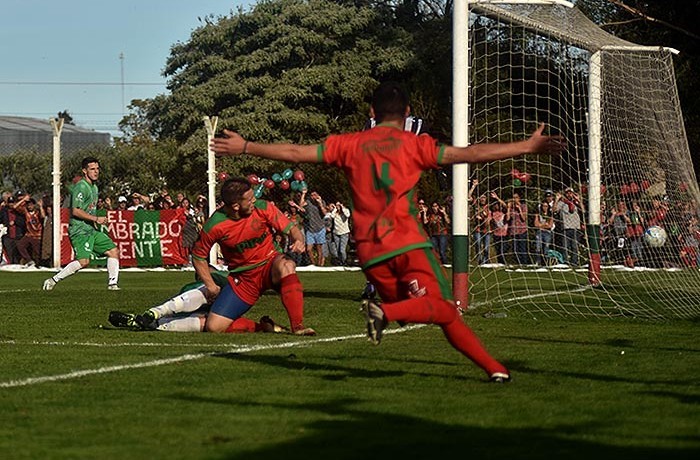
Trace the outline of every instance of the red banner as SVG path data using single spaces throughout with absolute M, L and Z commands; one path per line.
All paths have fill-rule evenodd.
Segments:
M 185 214 L 182 208 L 168 210 L 154 211 L 139 210 L 135 211 L 105 211 L 108 218 L 108 224 L 101 226 L 100 230 L 108 234 L 115 243 L 119 251 L 120 267 L 139 267 L 188 264 L 187 252 L 182 246 L 182 232 L 185 222 Z M 69 210 L 64 208 L 61 212 L 61 264 L 65 265 L 74 259 L 74 255 L 68 234 Z M 105 258 L 96 258 L 90 263 L 98 266 L 105 264 Z M 104 210 L 97 215 L 106 215 Z

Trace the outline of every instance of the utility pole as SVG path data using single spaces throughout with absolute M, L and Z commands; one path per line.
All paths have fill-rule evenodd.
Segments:
M 120 83 L 121 81 L 121 107 L 122 117 L 124 117 L 125 113 L 125 101 L 124 90 L 125 86 L 124 81 L 124 53 L 120 52 L 119 56 L 120 62 L 121 78 Z

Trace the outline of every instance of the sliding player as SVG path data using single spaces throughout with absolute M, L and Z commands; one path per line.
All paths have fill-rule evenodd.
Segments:
M 274 247 L 273 232 L 283 232 L 291 237 L 291 251 L 304 252 L 305 244 L 301 231 L 270 201 L 261 200 L 257 201 L 249 182 L 241 177 L 225 180 L 221 187 L 220 195 L 224 205 L 207 220 L 192 250 L 193 263 L 198 279 L 203 282 L 207 301 L 213 303 L 205 321 L 204 330 L 210 332 L 225 332 L 234 320 L 238 319 L 253 306 L 263 292 L 271 288 L 279 292 L 290 321 L 290 330 L 297 335 L 316 335 L 315 331 L 303 325 L 304 298 L 302 285 L 296 273 L 296 264 Z M 219 245 L 222 256 L 229 269 L 228 280 L 224 287 L 220 287 L 213 279 L 208 262 L 210 252 L 215 243 Z M 159 320 L 157 312 L 148 310 L 143 316 L 152 316 L 152 320 Z
M 211 306 L 206 299 L 207 292 L 203 282 L 197 281 L 183 286 L 178 295 L 171 298 L 165 302 L 149 309 L 146 313 L 139 315 L 117 311 L 110 312 L 108 320 L 115 327 L 136 329 L 155 330 L 174 332 L 202 332 Z M 263 316 L 257 323 L 245 317 L 236 318 L 224 332 L 288 332 L 289 329 L 277 324 L 268 316 Z M 218 271 L 212 270 L 212 277 L 220 287 L 225 287 L 228 283 L 227 273 Z

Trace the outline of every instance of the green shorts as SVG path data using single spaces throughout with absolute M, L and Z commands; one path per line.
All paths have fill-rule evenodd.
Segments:
M 100 256 L 111 249 L 116 247 L 116 245 L 109 236 L 104 233 L 97 231 L 89 235 L 77 235 L 70 238 L 75 253 L 75 257 L 77 260 L 84 259 L 90 259 L 92 255 Z

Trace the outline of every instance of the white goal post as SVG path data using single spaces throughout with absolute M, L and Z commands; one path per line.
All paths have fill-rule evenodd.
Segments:
M 491 164 L 454 168 L 454 295 L 462 306 L 522 310 L 534 315 L 629 316 L 648 318 L 696 317 L 700 311 L 700 258 L 699 191 L 689 151 L 675 83 L 672 49 L 637 45 L 606 33 L 567 1 L 455 1 L 454 72 L 454 144 L 519 140 L 530 134 L 541 121 L 548 124 L 548 132 L 565 136 L 568 150 L 559 158 L 531 156 Z M 643 236 L 646 229 L 655 226 L 664 228 L 668 239 L 662 245 Z

